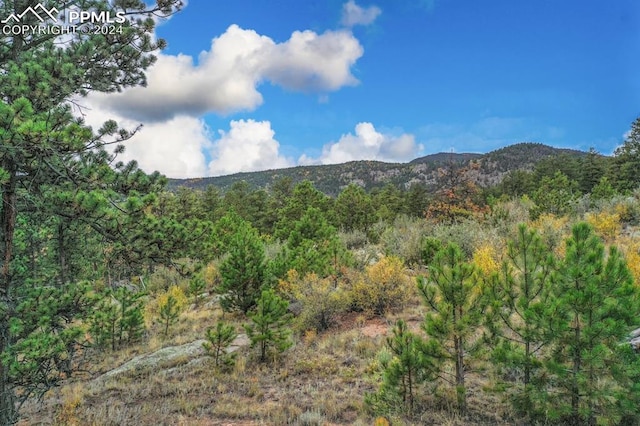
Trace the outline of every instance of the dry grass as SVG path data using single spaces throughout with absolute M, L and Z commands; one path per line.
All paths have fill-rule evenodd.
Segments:
M 353 314 L 343 317 L 338 328 L 322 333 L 307 333 L 296 339 L 296 345 L 280 358 L 267 365 L 259 364 L 248 347 L 239 353 L 235 366 L 228 372 L 217 371 L 208 358 L 181 358 L 153 369 L 139 369 L 105 380 L 93 380 L 89 376 L 70 381 L 63 387 L 49 393 L 42 402 L 30 401 L 24 408 L 23 424 L 58 425 L 323 425 L 371 425 L 374 421 L 363 405 L 364 394 L 375 390 L 377 385 L 370 374 L 376 354 L 383 345 L 389 326 L 399 318 L 411 321 L 415 327 L 419 327 L 417 306 L 412 305 L 402 313 L 386 319 Z M 202 307 L 184 313 L 165 340 L 152 326 L 149 337 L 140 344 L 115 352 L 95 352 L 88 355 L 93 378 L 120 365 L 136 355 L 152 352 L 162 347 L 192 342 L 203 337 L 206 329 L 222 316 L 220 310 Z M 454 401 L 444 394 L 436 400 L 430 394 L 424 401 L 424 415 L 410 421 L 400 418 L 392 419 L 393 425 L 430 424 L 460 425 L 467 424 L 499 424 L 499 416 L 505 409 L 498 400 L 488 402 L 486 396 L 478 397 L 483 380 L 475 377 L 470 391 L 469 404 L 473 413 L 497 413 L 492 416 L 473 414 L 473 419 L 457 417 L 444 401 Z M 235 323 L 239 332 L 243 317 L 225 315 L 225 321 Z

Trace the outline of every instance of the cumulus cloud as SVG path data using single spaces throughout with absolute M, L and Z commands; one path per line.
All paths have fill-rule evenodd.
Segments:
M 141 169 L 148 173 L 158 171 L 172 178 L 180 178 L 201 177 L 207 174 L 205 154 L 212 146 L 210 132 L 204 120 L 196 117 L 181 115 L 162 122 L 153 122 L 143 125 L 132 138 L 124 142 L 125 152 L 118 156 L 118 160 L 126 162 L 133 160 L 137 161 Z M 141 124 L 134 120 L 120 116 L 95 106 L 90 106 L 83 111 L 86 124 L 98 129 L 106 121 L 110 119 L 116 120 L 119 126 L 128 130 L 135 130 Z
M 150 173 L 156 170 L 171 178 L 193 178 L 290 167 L 297 165 L 332 164 L 358 160 L 374 160 L 394 162 L 408 161 L 422 154 L 423 146 L 416 143 L 414 136 L 406 133 L 396 134 L 380 132 L 370 123 L 364 122 L 355 125 L 355 132 L 342 135 L 337 142 L 330 142 L 323 147 L 321 155 L 316 158 L 303 155 L 297 161 L 281 153 L 281 146 L 269 121 L 241 120 L 231 120 L 228 129 L 211 130 L 203 119 L 183 115 L 161 122 L 152 122 L 143 126 L 132 138 L 124 143 L 126 150 L 117 159 L 125 162 L 136 160 L 143 171 Z M 138 126 L 138 122 L 98 108 L 85 109 L 86 123 L 97 129 L 108 119 L 115 119 L 121 127 L 132 130 Z
M 145 172 L 150 173 L 157 170 L 171 178 L 188 178 L 223 175 L 244 172 L 288 167 L 296 164 L 293 160 L 280 154 L 280 144 L 275 138 L 275 133 L 269 121 L 240 120 L 231 122 L 228 130 L 211 131 L 203 119 L 183 115 L 161 122 L 153 122 L 144 126 L 130 139 L 124 142 L 125 152 L 119 155 L 118 160 L 127 162 L 135 159 Z M 138 126 L 137 122 L 112 114 L 107 111 L 93 108 L 84 112 L 86 123 L 97 129 L 108 119 L 115 119 L 121 127 L 132 130 Z
M 346 85 L 354 85 L 359 82 L 351 73 L 350 68 L 363 53 L 363 49 L 358 41 L 349 31 L 328 31 L 320 35 L 308 30 L 303 32 L 295 31 L 287 42 L 275 45 L 267 51 L 268 59 L 263 62 L 263 75 L 272 82 L 288 89 L 306 92 L 315 92 L 334 91 Z
M 274 137 L 275 133 L 271 128 L 271 123 L 267 121 L 239 120 L 230 122 L 230 128 L 229 132 L 219 131 L 221 137 L 213 143 L 213 147 L 211 153 L 213 159 L 208 166 L 209 175 L 223 175 L 235 173 L 288 167 L 294 165 L 292 160 L 284 157 L 279 152 L 280 143 Z
M 321 34 L 310 31 L 295 31 L 287 41 L 279 43 L 252 30 L 243 29 L 236 25 L 231 25 L 224 33 L 212 41 L 211 49 L 199 55 L 197 62 L 189 55 L 172 56 L 160 54 L 156 63 L 148 72 L 148 87 L 136 87 L 119 94 L 91 94 L 91 102 L 113 112 L 142 121 L 159 121 L 182 115 L 199 116 L 210 112 L 225 114 L 246 110 L 253 110 L 264 101 L 257 88 L 263 81 L 269 81 L 286 89 L 305 92 L 324 92 L 336 90 L 344 86 L 355 85 L 359 81 L 351 74 L 351 66 L 363 55 L 363 48 L 350 31 L 327 31 Z
M 416 143 L 414 135 L 408 134 L 395 135 L 382 133 L 376 130 L 372 123 L 362 122 L 356 125 L 354 134 L 350 133 L 342 136 L 337 142 L 330 143 L 325 145 L 319 158 L 312 158 L 304 155 L 299 158 L 299 164 L 334 164 L 358 160 L 375 160 L 395 162 L 407 161 L 417 157 L 423 149 L 422 145 Z
M 362 7 L 356 4 L 355 0 L 349 0 L 347 3 L 343 4 L 342 15 L 341 21 L 343 25 L 350 28 L 356 25 L 369 25 L 374 22 L 377 17 L 381 14 L 381 10 L 378 6 Z

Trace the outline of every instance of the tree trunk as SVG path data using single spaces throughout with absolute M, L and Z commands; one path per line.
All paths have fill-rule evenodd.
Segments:
M 60 284 L 61 286 L 65 284 L 67 277 L 66 271 L 67 269 L 65 247 L 65 242 L 64 240 L 65 228 L 64 224 L 61 220 L 58 226 L 58 250 L 60 270 Z
M 571 388 L 572 425 L 573 424 L 577 426 L 581 424 L 579 409 L 580 407 L 580 393 L 578 381 L 578 375 L 580 374 L 582 366 L 581 365 L 581 346 L 580 342 L 581 336 L 581 330 L 580 319 L 576 314 L 575 321 L 576 325 L 575 334 L 575 344 L 573 356 L 572 381 Z
M 465 382 L 464 359 L 464 338 L 456 333 L 454 336 L 454 348 L 456 356 L 455 364 L 456 376 L 456 391 L 458 403 L 458 407 L 461 414 L 466 414 L 466 393 Z M 462 320 L 464 314 L 462 305 L 454 309 L 454 328 L 459 323 L 457 322 Z
M 6 158 L 2 165 L 3 169 L 9 173 L 9 179 L 2 187 L 1 225 L 0 247 L 2 258 L 2 266 L 0 270 L 0 353 L 3 353 L 9 349 L 11 342 L 10 329 L 9 325 L 14 303 L 11 293 L 11 271 L 10 266 L 12 259 L 13 240 L 16 221 L 16 177 L 15 165 Z M 0 425 L 11 425 L 17 422 L 17 411 L 15 407 L 15 394 L 10 382 L 8 367 L 0 362 Z
M 459 410 L 462 415 L 466 414 L 466 394 L 465 383 L 464 360 L 464 351 L 463 338 L 455 335 L 454 339 L 455 343 L 456 361 L 455 365 L 456 373 L 456 391 Z

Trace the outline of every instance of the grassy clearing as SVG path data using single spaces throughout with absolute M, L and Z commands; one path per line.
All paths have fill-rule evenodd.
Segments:
M 371 425 L 374 421 L 363 405 L 364 394 L 375 390 L 376 353 L 382 348 L 388 327 L 399 318 L 407 320 L 415 330 L 419 330 L 420 306 L 412 302 L 403 312 L 384 318 L 353 314 L 342 316 L 338 327 L 322 333 L 308 332 L 297 338 L 295 346 L 269 364 L 259 364 L 250 348 L 241 349 L 234 367 L 227 372 L 217 371 L 209 358 L 178 358 L 153 368 L 137 369 L 106 380 L 95 380 L 99 375 L 116 367 L 137 355 L 152 352 L 163 347 L 183 344 L 203 338 L 205 330 L 223 315 L 218 308 L 191 309 L 184 313 L 167 338 L 163 338 L 155 325 L 150 328 L 148 338 L 143 342 L 116 352 L 90 352 L 86 356 L 92 372 L 70 381 L 62 387 L 47 394 L 42 402 L 30 401 L 25 407 L 22 425 L 222 425 Z M 498 398 L 476 397 L 489 380 L 480 374 L 472 377 L 470 393 L 470 417 L 462 418 L 453 414 L 455 397 L 442 390 L 426 393 L 420 404 L 427 408 L 421 417 L 410 420 L 399 418 L 391 419 L 393 425 L 432 424 L 455 425 L 482 424 L 500 424 L 501 419 L 510 417 Z M 224 319 L 241 329 L 242 317 L 227 314 Z

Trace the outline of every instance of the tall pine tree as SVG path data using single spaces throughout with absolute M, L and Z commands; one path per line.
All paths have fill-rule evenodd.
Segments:
M 637 188 L 640 184 L 640 175 L 637 170 L 640 170 L 640 116 L 632 124 L 623 144 L 615 150 L 614 155 L 612 172 L 617 189 L 621 191 L 631 191 Z
M 24 399 L 34 391 L 42 392 L 57 379 L 55 360 L 67 346 L 61 341 L 63 334 L 51 329 L 28 333 L 33 327 L 15 325 L 21 307 L 37 289 L 16 278 L 15 262 L 17 219 L 22 211 L 36 212 L 86 223 L 106 238 L 116 239 L 122 229 L 116 213 L 108 211 L 110 206 L 121 205 L 121 211 L 142 209 L 148 198 L 122 205 L 122 201 L 129 195 L 136 196 L 158 185 L 158 175 L 150 179 L 134 166 L 116 163 L 105 147 L 110 143 L 118 143 L 132 135 L 111 121 L 95 131 L 73 116 L 69 102 L 92 91 L 111 92 L 145 83 L 145 70 L 155 61 L 151 53 L 164 45 L 163 41 L 152 42 L 154 22 L 149 13 L 168 15 L 181 5 L 179 0 L 164 0 L 150 6 L 139 0 L 108 1 L 104 0 L 60 1 L 8 0 L 0 3 L 3 18 L 12 14 L 22 16 L 21 24 L 41 24 L 33 14 L 23 14 L 26 8 L 40 6 L 62 10 L 76 7 L 82 9 L 114 12 L 126 9 L 127 15 L 120 34 L 91 34 L 81 31 L 58 38 L 49 34 L 24 32 L 20 34 L 0 35 L 0 350 L 0 425 L 14 424 L 18 418 L 16 398 Z M 55 298 L 50 300 L 49 316 L 55 324 L 63 314 L 62 306 L 54 304 Z M 24 353 L 40 355 L 37 362 L 26 365 Z M 45 366 L 49 367 L 45 376 L 29 373 Z
M 620 407 L 627 405 L 624 401 L 637 401 L 630 374 L 637 374 L 632 370 L 624 369 L 624 349 L 621 344 L 632 329 L 637 326 L 640 315 L 640 297 L 624 258 L 614 246 L 606 252 L 603 244 L 587 223 L 579 223 L 572 228 L 572 236 L 566 241 L 566 254 L 560 265 L 561 275 L 553 296 L 551 324 L 555 344 L 546 361 L 546 367 L 550 375 L 550 385 L 547 391 L 546 411 L 550 417 L 572 425 L 589 425 L 614 423 L 626 413 L 620 411 Z M 636 405 L 635 416 L 639 412 Z
M 265 263 L 264 246 L 256 230 L 247 223 L 239 219 L 240 221 L 236 230 L 229 243 L 229 256 L 221 263 L 220 270 L 222 281 L 218 290 L 222 294 L 221 305 L 225 311 L 241 311 L 246 313 L 255 306 L 265 283 L 266 264 Z
M 481 286 L 478 282 L 474 265 L 466 262 L 460 248 L 454 243 L 450 243 L 437 253 L 429 268 L 429 276 L 418 276 L 418 288 L 429 310 L 426 315 L 423 327 L 428 337 L 427 344 L 428 351 L 440 367 L 439 371 L 442 377 L 447 376 L 446 381 L 454 384 L 456 391 L 459 411 L 466 413 L 466 376 L 470 368 L 470 362 L 473 356 L 480 348 L 479 330 L 481 326 L 485 303 Z M 453 364 L 453 378 L 448 377 L 447 364 Z
M 541 352 L 549 343 L 551 337 L 548 332 L 545 306 L 549 303 L 554 270 L 554 261 L 551 250 L 544 244 L 539 234 L 522 223 L 518 228 L 514 239 L 508 242 L 507 256 L 500 271 L 491 276 L 489 287 L 491 306 L 488 324 L 497 340 L 493 356 L 500 368 L 509 372 L 518 371 L 522 372 L 516 383 L 510 386 L 509 395 L 516 410 L 530 420 L 534 411 L 532 394 L 536 375 L 541 369 Z

